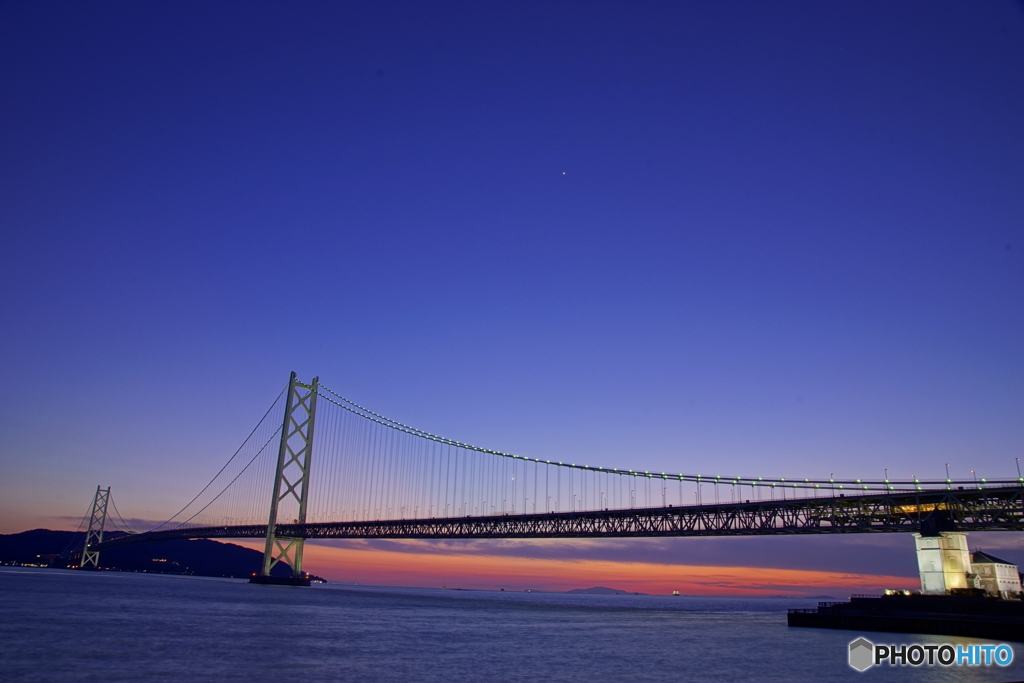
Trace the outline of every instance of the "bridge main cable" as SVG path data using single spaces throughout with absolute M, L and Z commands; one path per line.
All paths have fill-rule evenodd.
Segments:
M 979 481 L 948 478 L 944 480 L 910 479 L 799 479 L 728 476 L 641 471 L 628 469 L 597 467 L 526 457 L 464 443 L 409 426 L 370 410 L 344 397 L 321 384 L 321 397 L 339 407 L 363 418 L 392 429 L 442 444 L 489 455 L 558 467 L 623 476 L 727 486 L 731 485 L 780 488 L 819 489 L 826 487 L 838 490 L 884 491 L 923 490 L 935 488 L 972 487 L 979 485 L 1016 485 L 1024 483 L 1024 478 L 988 480 L 983 478 Z

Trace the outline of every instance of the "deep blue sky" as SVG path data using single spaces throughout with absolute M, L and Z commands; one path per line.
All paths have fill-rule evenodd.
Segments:
M 216 3 L 5 3 L 0 10 L 0 294 L 4 390 L 0 396 L 0 508 L 6 531 L 59 524 L 50 515 L 80 517 L 95 484 L 112 485 L 119 503 L 140 517 L 168 515 L 218 468 L 271 402 L 293 369 L 393 418 L 461 440 L 528 456 L 642 469 L 756 476 L 943 476 L 946 461 L 955 476 L 1011 476 L 1024 447 L 1024 10 L 1013 2 L 703 3 L 449 3 Z

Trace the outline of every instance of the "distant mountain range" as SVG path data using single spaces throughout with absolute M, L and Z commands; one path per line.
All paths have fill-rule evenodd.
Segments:
M 100 558 L 100 568 L 120 571 L 222 577 L 246 578 L 262 570 L 263 553 L 233 544 L 204 539 L 198 540 L 180 540 L 175 540 L 128 545 L 102 551 Z M 64 567 L 77 564 L 84 533 L 37 529 L 16 534 L 0 535 L 0 565 L 53 566 Z M 271 572 L 274 576 L 291 576 L 291 567 L 282 562 L 276 565 Z
M 637 593 L 597 586 L 584 589 L 573 589 L 565 592 L 572 594 L 588 594 L 611 595 L 647 595 L 644 593 Z

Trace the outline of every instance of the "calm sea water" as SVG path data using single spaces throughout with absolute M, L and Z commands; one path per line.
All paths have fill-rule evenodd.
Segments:
M 786 627 L 786 608 L 813 606 L 817 601 L 770 598 L 758 599 L 580 595 L 454 591 L 325 585 L 301 588 L 250 585 L 241 580 L 0 567 L 0 681 L 303 681 L 529 682 L 728 681 L 1014 681 L 1024 679 L 1024 646 L 1014 645 L 1016 663 L 1007 668 L 874 667 L 860 674 L 847 666 L 847 644 L 859 633 Z M 969 639 L 875 633 L 864 636 L 879 643 L 975 643 Z

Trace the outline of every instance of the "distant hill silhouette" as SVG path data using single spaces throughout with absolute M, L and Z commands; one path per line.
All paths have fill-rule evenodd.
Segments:
M 206 539 L 194 540 L 177 540 L 134 544 L 101 551 L 100 568 L 122 571 L 221 577 L 247 578 L 262 569 L 263 553 L 236 545 Z M 78 562 L 76 551 L 80 551 L 84 533 L 37 529 L 16 534 L 0 535 L 0 564 L 55 566 L 64 567 Z M 282 562 L 276 565 L 272 571 L 273 576 L 292 576 L 291 567 Z M 69 553 L 63 558 L 57 558 L 67 547 Z
M 597 586 L 584 589 L 573 589 L 565 592 L 572 594 L 589 594 L 612 595 L 647 595 L 644 593 L 637 593 Z

